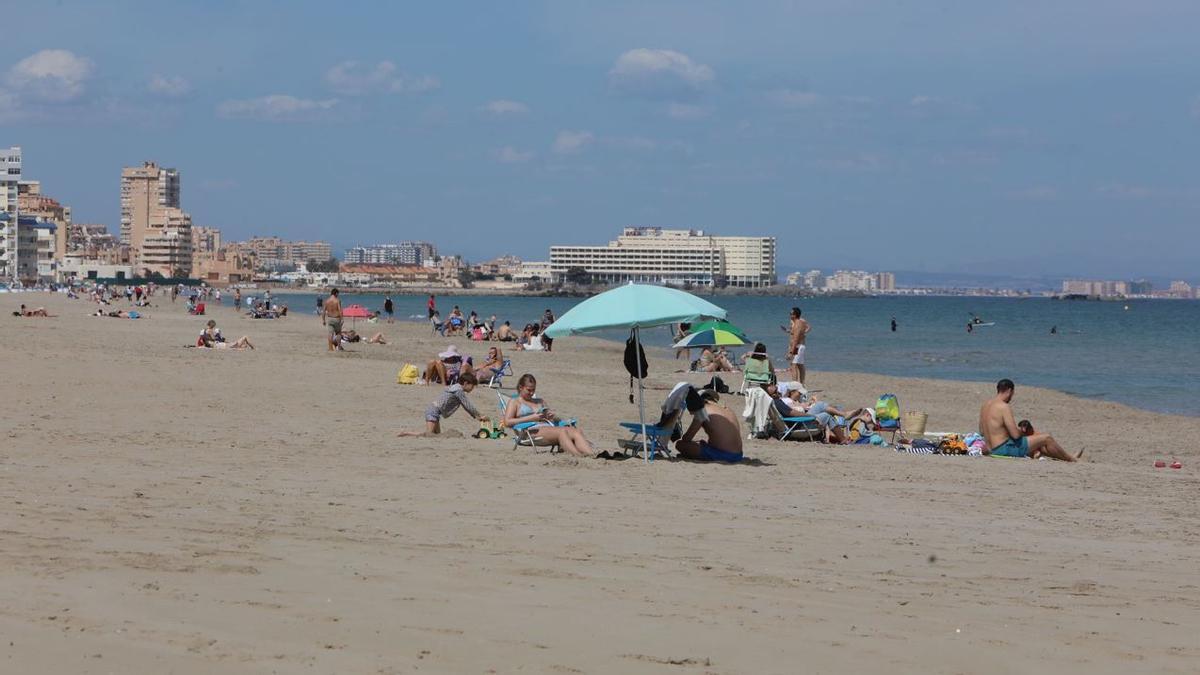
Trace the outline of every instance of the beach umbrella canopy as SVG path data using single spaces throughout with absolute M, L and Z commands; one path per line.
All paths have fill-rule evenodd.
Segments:
M 344 317 L 351 318 L 370 318 L 374 313 L 359 304 L 353 304 L 343 309 L 342 313 Z
M 727 315 L 725 310 L 695 295 L 669 287 L 631 283 L 610 290 L 583 301 L 557 319 L 545 332 L 548 337 L 555 338 L 610 329 L 644 328 L 691 321 L 704 317 L 723 318 Z
M 750 340 L 739 328 L 724 321 L 716 321 L 714 322 L 705 322 L 695 327 L 682 339 L 673 345 L 674 348 L 684 348 L 708 346 L 739 346 L 749 344 Z

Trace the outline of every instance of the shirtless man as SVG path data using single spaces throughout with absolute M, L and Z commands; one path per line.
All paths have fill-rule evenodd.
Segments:
M 333 288 L 330 292 L 330 296 L 325 301 L 322 306 L 322 324 L 328 326 L 329 332 L 327 343 L 329 351 L 335 351 L 339 348 L 339 344 L 343 321 L 342 309 L 337 288 Z
M 790 370 L 792 379 L 804 384 L 806 374 L 805 361 L 806 337 L 811 329 L 810 324 L 805 320 L 801 318 L 801 311 L 799 307 L 793 307 L 790 316 L 790 337 L 788 355 L 791 363 Z
M 718 404 L 719 396 L 715 391 L 705 389 L 699 391 L 699 395 L 704 401 L 703 409 L 693 413 L 693 419 L 689 427 L 680 440 L 676 442 L 675 448 L 683 458 L 699 461 L 716 461 L 734 463 L 741 462 L 743 457 L 742 434 L 738 417 L 727 408 Z M 708 438 L 699 441 L 693 440 L 696 434 L 702 427 Z
M 1075 462 L 1083 455 L 1082 449 L 1077 455 L 1071 455 L 1048 434 L 1034 433 L 1028 436 L 1023 435 L 1014 417 L 1010 404 L 1015 391 L 1015 384 L 1010 379 L 1002 379 L 996 385 L 997 395 L 985 403 L 981 408 L 979 420 L 979 432 L 984 438 L 989 449 L 985 450 L 985 454 L 1010 457 L 1028 457 L 1036 459 L 1043 455 L 1062 461 Z

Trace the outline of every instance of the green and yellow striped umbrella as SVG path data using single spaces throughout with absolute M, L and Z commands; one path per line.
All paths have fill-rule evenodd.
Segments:
M 688 335 L 672 346 L 676 348 L 684 348 L 710 346 L 738 346 L 750 344 L 751 340 L 747 337 L 741 329 L 725 321 L 708 321 L 692 326 Z

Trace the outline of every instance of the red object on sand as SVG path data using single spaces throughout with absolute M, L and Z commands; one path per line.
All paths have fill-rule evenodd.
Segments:
M 374 315 L 372 312 L 359 304 L 353 304 L 343 309 L 343 317 L 348 318 L 368 318 Z
M 1181 462 L 1176 461 L 1169 466 L 1173 469 L 1180 469 L 1183 467 L 1182 466 Z
M 1166 462 L 1162 460 L 1158 460 L 1154 462 L 1154 467 L 1157 468 L 1165 468 L 1166 466 Z

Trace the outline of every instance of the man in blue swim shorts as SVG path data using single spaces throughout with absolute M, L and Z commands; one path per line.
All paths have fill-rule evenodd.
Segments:
M 1023 434 L 1015 419 L 1010 404 L 1015 392 L 1015 384 L 1009 379 L 1002 379 L 996 385 L 997 395 L 986 402 L 981 409 L 979 420 L 979 432 L 984 438 L 989 449 L 985 454 L 1006 457 L 1027 457 L 1036 459 L 1043 456 L 1063 461 L 1075 462 L 1083 455 L 1082 449 L 1077 455 L 1071 455 L 1048 434 L 1034 433 L 1027 436 Z
M 709 461 L 735 463 L 742 461 L 743 457 L 742 434 L 739 421 L 736 415 L 726 407 L 719 405 L 719 396 L 715 391 L 704 389 L 695 393 L 703 400 L 703 408 L 695 407 L 689 402 L 688 408 L 693 414 L 693 419 L 689 427 L 675 446 L 681 457 L 697 461 Z M 702 428 L 708 437 L 698 441 L 693 439 Z

